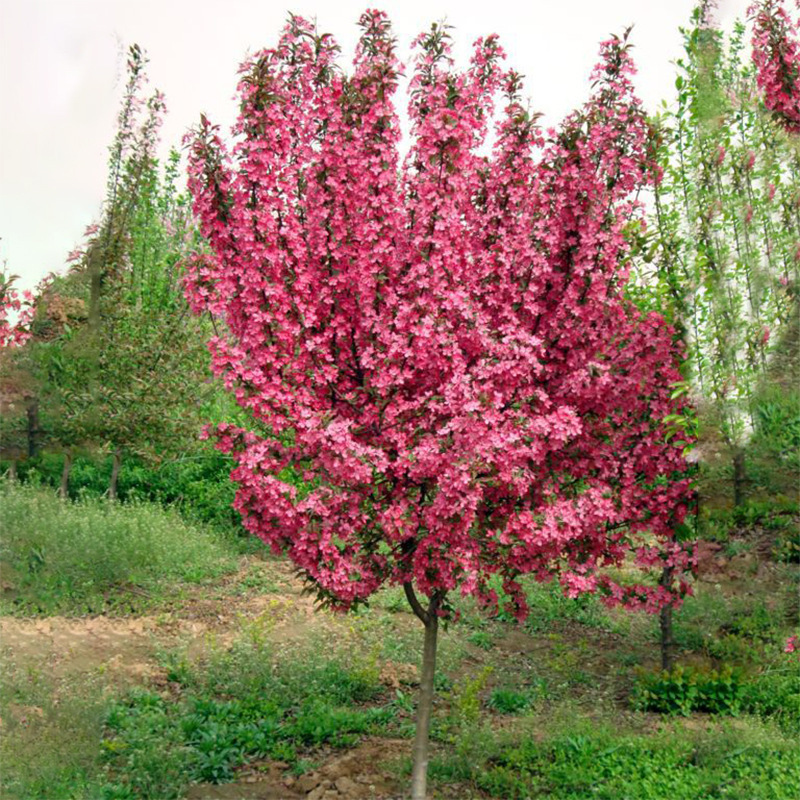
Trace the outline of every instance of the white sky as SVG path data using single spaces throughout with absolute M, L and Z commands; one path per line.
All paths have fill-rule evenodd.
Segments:
M 453 27 L 456 57 L 464 63 L 477 36 L 497 33 L 508 54 L 507 64 L 525 74 L 532 107 L 544 113 L 544 124 L 553 124 L 587 97 L 589 73 L 595 61 L 600 41 L 632 24 L 639 94 L 650 111 L 674 94 L 674 60 L 682 53 L 678 26 L 688 24 L 694 0 L 425 0 L 383 0 L 382 4 L 365 0 L 216 0 L 0 0 L 0 264 L 4 259 L 10 272 L 20 275 L 20 287 L 33 287 L 46 273 L 63 268 L 67 253 L 80 243 L 85 227 L 98 217 L 104 194 L 107 158 L 125 78 L 126 48 L 135 41 L 148 53 L 150 86 L 165 92 L 168 112 L 162 132 L 162 147 L 178 146 L 185 130 L 196 123 L 202 110 L 226 131 L 235 117 L 234 96 L 238 66 L 249 52 L 274 45 L 289 11 L 317 19 L 321 31 L 333 33 L 344 49 L 342 64 L 347 65 L 358 33 L 356 22 L 363 9 L 374 5 L 390 13 L 402 58 L 407 61 L 410 41 L 433 22 L 445 18 Z M 750 0 L 720 0 L 719 22 L 726 27 L 744 15 Z

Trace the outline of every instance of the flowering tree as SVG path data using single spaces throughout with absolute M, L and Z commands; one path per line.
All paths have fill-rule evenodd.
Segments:
M 766 107 L 790 133 L 800 134 L 800 39 L 796 22 L 791 17 L 780 0 L 760 0 L 749 8 L 753 19 L 752 58 L 756 68 L 756 79 Z
M 29 410 L 29 397 L 25 377 L 17 367 L 17 353 L 30 337 L 30 327 L 34 311 L 32 292 L 24 291 L 21 296 L 14 284 L 18 276 L 8 274 L 4 268 L 0 275 L 0 377 L 2 384 L 0 395 L 0 454 L 10 462 L 9 475 L 13 480 L 16 474 L 17 459 L 25 450 L 26 443 L 30 446 L 30 426 L 23 423 L 24 411 Z
M 0 274 L 0 351 L 22 345 L 30 337 L 30 324 L 33 314 L 32 295 L 30 291 L 24 291 L 21 296 L 13 284 L 18 276 L 7 274 L 4 269 Z
M 690 555 L 672 534 L 687 512 L 689 489 L 681 447 L 666 442 L 664 418 L 679 409 L 669 387 L 678 379 L 671 332 L 658 315 L 640 315 L 624 298 L 626 242 L 622 222 L 639 212 L 631 197 L 652 178 L 649 130 L 629 83 L 633 68 L 624 39 L 604 42 L 590 102 L 544 139 L 520 99 L 521 76 L 501 69 L 502 51 L 495 37 L 478 40 L 468 70 L 454 68 L 446 29 L 436 25 L 419 38 L 410 88 L 411 145 L 404 160 L 399 156 L 400 130 L 393 100 L 400 69 L 386 16 L 367 11 L 351 77 L 337 70 L 334 39 L 293 16 L 276 49 L 262 51 L 241 69 L 239 118 L 231 151 L 205 117 L 190 142 L 190 188 L 209 249 L 194 256 L 186 280 L 192 306 L 225 322 L 225 332 L 210 341 L 213 368 L 253 417 L 255 431 L 220 425 L 217 444 L 236 458 L 237 505 L 246 527 L 295 562 L 325 602 L 346 610 L 386 584 L 400 584 L 426 630 L 414 756 L 413 797 L 424 797 L 438 620 L 449 612 L 448 593 L 459 591 L 490 605 L 498 600 L 490 580 L 498 575 L 510 605 L 522 617 L 527 611 L 519 576 L 560 580 L 569 596 L 598 591 L 608 603 L 660 608 L 687 587 L 623 583 L 608 572 L 632 554 L 641 566 L 686 565 Z M 485 154 L 495 97 L 505 98 L 490 156 Z

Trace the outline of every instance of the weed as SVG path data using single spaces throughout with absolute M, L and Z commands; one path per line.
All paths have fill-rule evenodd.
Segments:
M 493 636 L 487 630 L 478 630 L 470 635 L 467 640 L 472 644 L 484 650 L 491 650 L 494 642 Z
M 703 671 L 677 667 L 670 672 L 650 673 L 641 670 L 632 694 L 632 705 L 638 710 L 687 716 L 696 711 L 723 714 L 738 714 L 741 706 L 743 691 L 742 673 L 727 667 L 719 671 Z
M 0 559 L 10 565 L 16 584 L 16 599 L 3 601 L 7 611 L 30 613 L 95 613 L 112 610 L 128 610 L 154 605 L 177 582 L 197 582 L 216 577 L 235 568 L 234 556 L 216 533 L 188 525 L 174 513 L 146 504 L 119 505 L 101 500 L 62 502 L 47 490 L 5 484 L 1 487 L 0 526 L 4 533 L 0 550 Z
M 235 644 L 231 650 L 214 654 L 206 663 L 193 668 L 173 670 L 173 677 L 185 687 L 180 701 L 167 703 L 159 695 L 140 691 L 130 693 L 125 700 L 114 705 L 108 717 L 105 747 L 111 772 L 117 776 L 117 784 L 131 787 L 142 800 L 174 796 L 190 780 L 218 783 L 231 780 L 237 767 L 247 760 L 266 758 L 286 762 L 299 774 L 310 767 L 298 765 L 303 751 L 321 746 L 346 747 L 353 746 L 361 734 L 383 730 L 395 717 L 396 710 L 390 706 L 364 707 L 360 704 L 377 698 L 381 689 L 371 670 L 356 658 L 346 667 L 333 652 L 330 659 L 321 661 L 312 657 L 313 647 L 275 664 L 267 648 L 245 639 Z M 159 773 L 145 780 L 144 768 L 154 747 L 162 749 L 166 765 L 178 758 L 184 765 L 178 777 Z M 172 656 L 172 664 L 185 665 L 181 656 Z

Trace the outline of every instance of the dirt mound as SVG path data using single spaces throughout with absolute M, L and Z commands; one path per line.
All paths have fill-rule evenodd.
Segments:
M 331 754 L 321 767 L 298 778 L 283 775 L 279 764 L 265 764 L 241 776 L 237 782 L 223 785 L 201 784 L 191 787 L 185 800 L 325 800 L 391 800 L 400 796 L 402 791 L 398 780 L 379 771 L 385 765 L 408 755 L 410 743 L 406 740 L 368 738 L 356 747 L 344 753 Z

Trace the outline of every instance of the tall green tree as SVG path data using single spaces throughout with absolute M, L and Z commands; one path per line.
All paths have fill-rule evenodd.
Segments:
M 683 30 L 685 53 L 678 64 L 676 103 L 665 107 L 658 121 L 661 137 L 659 152 L 664 175 L 654 194 L 650 237 L 635 265 L 640 300 L 667 311 L 687 344 L 687 374 L 693 385 L 705 425 L 719 432 L 732 467 L 734 503 L 743 502 L 747 487 L 746 444 L 757 422 L 755 396 L 773 356 L 780 333 L 796 310 L 796 295 L 800 280 L 797 245 L 800 241 L 800 156 L 796 143 L 765 109 L 757 91 L 754 67 L 748 55 L 745 24 L 737 23 L 729 39 L 714 25 L 709 2 L 695 8 L 691 26 Z
M 45 406 L 50 444 L 64 450 L 66 460 L 61 493 L 66 494 L 72 454 L 77 447 L 108 450 L 114 455 L 109 495 L 115 498 L 118 473 L 125 452 L 154 457 L 182 450 L 196 438 L 198 398 L 207 390 L 203 322 L 190 315 L 180 287 L 183 254 L 197 244 L 188 205 L 177 184 L 180 156 L 173 151 L 162 171 L 155 156 L 164 103 L 159 92 L 144 96 L 146 58 L 137 46 L 132 46 L 128 63 L 129 78 L 118 119 L 118 130 L 110 150 L 107 192 L 100 222 L 89 229 L 85 246 L 72 253 L 73 266 L 67 275 L 54 279 L 37 303 L 39 324 L 33 345 L 41 398 Z

